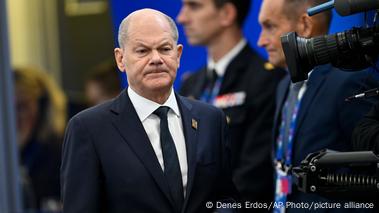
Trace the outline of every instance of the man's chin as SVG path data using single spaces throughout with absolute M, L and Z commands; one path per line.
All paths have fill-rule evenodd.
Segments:
M 269 57 L 268 62 L 274 66 L 275 67 L 279 66 L 278 65 L 278 61 L 273 59 Z
M 150 91 L 159 92 L 163 92 L 171 89 L 172 85 L 173 84 L 169 81 L 160 81 L 158 82 L 154 82 L 148 85 L 148 87 Z
M 275 67 L 279 68 L 283 67 L 283 63 L 282 61 L 272 57 L 269 57 L 268 62 L 269 60 L 269 64 L 270 63 Z
M 195 38 L 187 37 L 187 41 L 190 45 L 197 46 L 201 45 L 201 46 L 206 44 L 199 39 Z

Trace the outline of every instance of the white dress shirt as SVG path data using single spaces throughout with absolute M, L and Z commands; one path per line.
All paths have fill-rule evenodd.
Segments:
M 308 74 L 308 79 L 304 80 L 304 82 L 301 88 L 300 89 L 300 90 L 297 97 L 298 100 L 302 99 L 302 98 L 305 93 L 307 88 L 307 84 L 310 77 L 313 72 L 313 68 Z M 287 73 L 289 76 L 289 71 L 287 67 L 286 69 L 284 69 Z M 290 87 L 291 87 L 293 83 L 292 82 L 291 80 L 290 82 Z
M 161 106 L 166 106 L 170 108 L 167 115 L 168 121 L 168 126 L 174 142 L 178 156 L 182 177 L 184 196 L 186 192 L 188 170 L 185 140 L 183 130 L 183 126 L 181 117 L 173 88 L 169 97 L 166 102 L 162 105 L 145 98 L 139 95 L 129 87 L 127 91 L 129 96 L 129 97 L 146 132 L 160 164 L 164 171 L 164 163 L 160 141 L 160 118 L 156 115 L 152 113 Z
M 310 77 L 313 71 L 313 68 L 308 74 L 308 79 L 304 80 L 304 82 L 301 88 L 300 89 L 297 99 L 300 100 L 301 100 L 306 91 L 307 87 L 307 84 Z
M 230 51 L 219 60 L 216 62 L 210 57 L 208 57 L 207 62 L 208 60 L 207 65 L 208 71 L 210 71 L 215 70 L 218 76 L 222 76 L 225 74 L 227 67 L 230 63 L 242 50 L 245 46 L 247 42 L 245 38 L 241 39 L 237 45 L 233 47 Z

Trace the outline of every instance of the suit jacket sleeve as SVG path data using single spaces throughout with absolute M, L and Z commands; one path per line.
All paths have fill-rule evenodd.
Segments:
M 99 161 L 97 158 L 96 152 L 88 130 L 78 117 L 74 117 L 69 123 L 65 135 L 63 149 L 61 171 L 61 183 L 63 206 L 63 212 L 68 213 L 81 213 L 85 212 L 92 213 L 100 212 L 101 207 L 100 204 L 105 201 L 100 198 L 101 193 L 100 188 L 102 181 L 100 177 L 99 166 Z
M 370 111 L 359 123 L 356 127 L 353 132 L 353 138 L 352 136 L 354 150 L 371 150 L 375 152 L 377 154 L 379 154 L 379 102 L 376 103 L 376 104 Z
M 371 108 L 374 104 L 374 101 L 371 99 L 364 99 L 353 101 L 348 102 L 344 100 L 346 98 L 350 96 L 378 86 L 376 81 L 374 81 L 366 72 L 362 72 L 357 75 L 350 76 L 339 88 L 339 93 L 342 97 L 337 108 L 339 112 L 340 127 L 344 134 L 345 138 L 343 140 L 350 142 L 349 147 L 353 147 L 352 142 L 352 133 L 355 127 L 358 123 Z

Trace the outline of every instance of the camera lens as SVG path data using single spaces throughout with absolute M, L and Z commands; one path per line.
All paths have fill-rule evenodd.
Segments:
M 379 25 L 371 28 L 356 28 L 335 34 L 318 36 L 309 39 L 300 37 L 294 32 L 283 35 L 281 38 L 283 49 L 285 55 L 288 68 L 291 75 L 291 80 L 294 82 L 302 81 L 308 78 L 308 74 L 315 66 L 330 63 L 334 66 L 346 71 L 358 71 L 372 65 L 377 59 L 379 52 Z
M 297 37 L 298 48 L 300 59 L 308 62 L 310 68 L 320 64 L 324 64 L 328 63 L 331 59 L 336 57 L 338 53 L 337 44 L 337 40 L 335 35 L 324 35 L 308 39 L 300 37 Z

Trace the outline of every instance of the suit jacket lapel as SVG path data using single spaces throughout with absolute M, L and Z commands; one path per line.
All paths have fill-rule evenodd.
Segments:
M 186 209 L 193 185 L 195 175 L 196 167 L 196 157 L 197 137 L 197 126 L 195 128 L 193 122 L 197 125 L 201 120 L 191 112 L 192 104 L 191 104 L 180 96 L 176 95 L 179 108 L 181 112 L 183 127 L 186 145 L 188 168 L 187 184 L 186 195 L 182 211 Z
M 307 87 L 304 95 L 301 101 L 301 104 L 297 118 L 295 135 L 299 132 L 298 129 L 302 127 L 301 126 L 309 110 L 308 110 L 312 103 L 314 101 L 316 96 L 319 91 L 319 89 L 323 84 L 325 80 L 326 76 L 326 72 L 331 68 L 328 66 L 323 66 L 321 67 L 316 67 L 313 71 L 309 79 L 306 84 Z
M 276 131 L 278 130 L 280 123 L 282 119 L 281 117 L 281 113 L 284 103 L 286 100 L 290 82 L 290 76 L 291 75 L 287 74 L 286 75 L 281 81 L 278 86 L 277 90 L 276 107 L 275 112 L 273 133 L 275 141 L 276 141 Z
M 147 170 L 148 170 L 159 187 L 173 206 L 174 204 L 170 194 L 169 188 L 165 179 L 164 174 L 146 133 L 142 124 L 139 119 L 134 107 L 131 102 L 126 90 L 124 90 L 117 99 L 116 98 L 112 107 L 111 110 L 115 115 L 112 120 L 114 126 L 118 131 L 125 141 L 130 147 L 143 164 Z
M 197 80 L 194 84 L 192 88 L 193 88 L 193 91 L 192 91 L 190 96 L 189 97 L 193 96 L 193 98 L 198 99 L 200 98 L 203 92 L 203 87 L 204 89 L 207 79 L 208 79 L 207 74 L 207 68 L 205 67 L 198 72 L 200 72 L 199 75 L 200 75 L 197 79 Z

